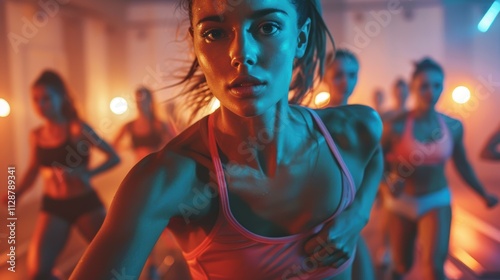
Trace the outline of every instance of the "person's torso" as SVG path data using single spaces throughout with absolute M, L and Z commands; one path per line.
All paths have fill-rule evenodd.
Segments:
M 420 195 L 436 191 L 447 186 L 447 180 L 445 174 L 445 164 L 451 156 L 453 151 L 453 135 L 445 121 L 445 117 L 437 113 L 433 122 L 421 122 L 409 113 L 408 113 L 400 124 L 395 126 L 395 131 L 392 137 L 390 150 L 386 158 L 390 165 L 390 172 L 394 173 L 405 182 L 404 192 L 411 195 Z
M 161 144 L 164 142 L 161 130 L 161 124 L 156 121 L 150 122 L 146 122 L 137 120 L 132 122 L 128 126 L 131 139 L 132 148 L 136 151 L 140 150 L 145 152 L 150 153 L 154 152 L 161 148 Z
M 51 135 L 47 133 L 43 133 L 43 128 L 36 131 L 36 146 L 35 155 L 40 166 L 40 171 L 44 181 L 44 193 L 53 198 L 67 198 L 77 196 L 88 191 L 90 187 L 90 182 L 81 176 L 87 170 L 90 159 L 90 151 L 91 143 L 85 139 L 82 133 L 75 131 L 75 127 L 82 127 L 78 124 L 68 125 L 67 131 L 59 135 Z
M 200 269 L 211 275 L 211 279 L 217 279 L 217 273 L 240 273 L 246 269 L 253 269 L 254 275 L 260 271 L 261 278 L 251 279 L 275 279 L 292 272 L 288 268 L 294 265 L 302 268 L 292 273 L 303 273 L 309 269 L 304 265 L 308 261 L 302 251 L 305 240 L 321 228 L 324 223 L 344 208 L 353 199 L 355 190 L 354 182 L 339 152 L 334 156 L 326 128 L 322 132 L 310 118 L 311 126 L 316 126 L 310 141 L 286 167 L 278 167 L 272 178 L 263 175 L 250 168 L 222 160 L 219 172 L 212 168 L 217 162 L 212 163 L 207 150 L 197 155 L 205 165 L 202 177 L 213 179 L 205 186 L 201 183 L 196 189 L 198 194 L 190 205 L 184 205 L 186 216 L 173 218 L 169 225 L 184 251 L 195 273 L 200 273 Z M 312 275 L 335 275 L 334 269 L 313 270 Z M 201 122 L 198 131 L 201 135 L 210 133 L 204 128 L 206 120 Z M 251 266 L 241 267 L 244 262 L 253 262 Z M 210 142 L 205 135 L 205 145 L 209 146 Z M 219 279 L 232 279 L 225 274 Z

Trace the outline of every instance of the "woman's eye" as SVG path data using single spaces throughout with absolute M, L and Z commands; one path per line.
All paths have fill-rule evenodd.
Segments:
M 271 35 L 279 31 L 279 27 L 277 24 L 273 23 L 264 23 L 266 24 L 262 24 L 259 28 L 259 30 L 262 34 L 267 35 Z
M 203 32 L 202 37 L 209 41 L 215 41 L 221 39 L 225 37 L 225 35 L 223 31 L 218 29 L 212 29 L 205 32 Z

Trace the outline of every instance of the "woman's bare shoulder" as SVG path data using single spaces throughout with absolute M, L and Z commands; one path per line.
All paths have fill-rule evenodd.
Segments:
M 370 154 L 376 149 L 380 142 L 382 131 L 382 122 L 377 112 L 373 109 L 367 106 L 361 105 L 348 105 L 320 110 L 318 112 L 323 121 L 337 143 L 342 148 L 346 150 L 367 152 Z
M 207 122 L 207 118 L 205 117 L 187 128 L 169 142 L 165 148 L 184 156 L 185 156 L 208 168 L 212 168 L 212 163 L 210 153 L 208 147 Z
M 119 188 L 112 203 L 128 205 L 123 207 L 136 207 L 139 212 L 157 213 L 160 216 L 168 216 L 168 218 L 179 214 L 179 205 L 192 200 L 193 188 L 200 184 L 197 179 L 196 174 L 196 161 L 167 147 L 158 152 L 153 153 L 147 156 L 137 163 L 128 173 Z

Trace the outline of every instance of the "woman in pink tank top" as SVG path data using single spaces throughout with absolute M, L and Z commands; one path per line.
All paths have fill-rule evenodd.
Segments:
M 411 92 L 416 101 L 416 108 L 389 123 L 384 131 L 383 145 L 388 149 L 387 157 L 389 173 L 385 177 L 392 194 L 385 197 L 384 204 L 390 213 L 390 240 L 393 262 L 393 279 L 400 279 L 411 269 L 417 230 L 420 234 L 420 242 L 423 279 L 445 279 L 444 270 L 444 263 L 447 256 L 451 220 L 450 193 L 445 175 L 445 164 L 449 159 L 453 160 L 458 172 L 471 188 L 483 198 L 487 207 L 494 207 L 498 201 L 495 196 L 487 192 L 477 178 L 467 159 L 463 142 L 463 128 L 461 122 L 436 111 L 435 106 L 443 90 L 444 73 L 441 66 L 427 57 L 416 64 L 411 83 Z
M 183 251 L 193 279 L 337 279 L 350 279 L 350 268 L 360 231 L 367 223 L 383 168 L 379 143 L 382 127 L 377 113 L 368 107 L 359 105 L 313 111 L 297 105 L 322 74 L 328 32 L 317 0 L 250 0 L 230 1 L 208 0 L 182 0 L 181 5 L 189 13 L 190 33 L 195 59 L 183 82 L 187 91 L 182 93 L 193 110 L 193 117 L 216 97 L 220 102 L 220 108 L 195 123 L 167 144 L 165 148 L 144 158 L 131 170 L 118 190 L 102 229 L 81 260 L 70 279 L 89 279 L 134 278 L 138 276 L 151 249 L 166 226 L 171 230 Z

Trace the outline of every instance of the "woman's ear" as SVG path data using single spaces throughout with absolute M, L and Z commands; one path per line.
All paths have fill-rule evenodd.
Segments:
M 302 58 L 305 53 L 306 50 L 308 45 L 309 36 L 310 32 L 311 20 L 310 18 L 307 18 L 305 22 L 301 28 L 300 29 L 298 34 L 297 41 L 296 58 Z

